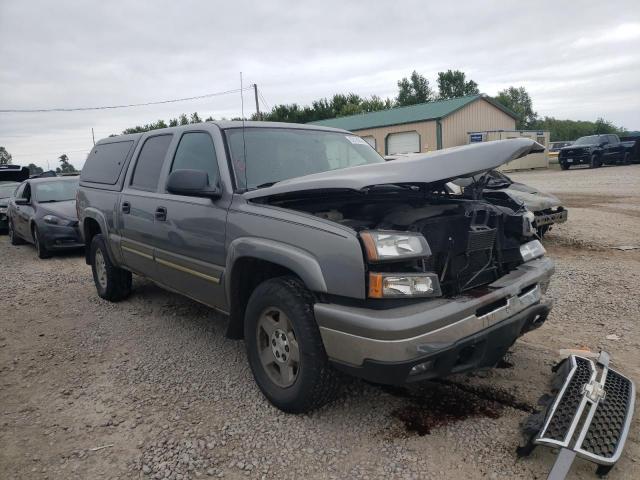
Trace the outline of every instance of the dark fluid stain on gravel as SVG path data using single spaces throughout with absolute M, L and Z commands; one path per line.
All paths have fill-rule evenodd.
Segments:
M 435 382 L 429 382 L 416 388 L 409 390 L 398 388 L 384 388 L 388 393 L 410 399 L 412 403 L 391 412 L 393 416 L 403 422 L 407 431 L 416 433 L 421 436 L 430 434 L 433 429 L 473 417 L 485 417 L 496 419 L 501 416 L 504 408 L 508 407 L 533 413 L 533 407 L 525 403 L 517 401 L 514 396 L 502 390 L 479 386 L 463 385 L 443 380 Z
M 498 361 L 498 362 L 495 367 L 495 368 L 502 369 L 508 369 L 513 368 L 514 364 L 508 360 L 504 358 L 503 358 Z

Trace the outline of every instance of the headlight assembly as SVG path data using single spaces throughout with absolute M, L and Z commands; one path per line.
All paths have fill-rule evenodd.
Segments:
M 65 226 L 69 226 L 73 224 L 72 220 L 62 218 L 55 215 L 49 215 L 51 214 L 43 216 L 43 221 L 48 224 L 55 225 Z
M 545 248 L 544 248 L 539 240 L 534 240 L 523 244 L 520 247 L 520 252 L 524 262 L 528 262 L 529 261 L 543 256 L 546 252 Z
M 54 215 L 45 215 L 43 218 L 44 222 L 50 224 L 57 225 L 62 223 L 62 220 L 58 217 Z
M 437 275 L 433 273 L 418 273 L 414 274 L 404 273 L 369 273 L 369 298 L 427 297 L 440 296 L 441 292 Z
M 380 231 L 365 231 L 360 233 L 365 249 L 367 257 L 370 262 L 381 262 L 391 260 L 402 260 L 406 259 L 430 256 L 431 252 L 426 240 L 423 235 L 418 233 L 406 232 Z

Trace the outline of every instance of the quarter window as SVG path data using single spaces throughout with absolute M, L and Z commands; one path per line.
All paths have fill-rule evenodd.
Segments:
M 132 188 L 150 191 L 156 191 L 161 170 L 166 154 L 172 139 L 172 135 L 162 135 L 148 138 L 145 142 L 141 150 L 136 164 L 131 183 Z
M 217 160 L 215 149 L 211 136 L 207 133 L 203 132 L 194 132 L 190 133 L 185 133 L 180 140 L 171 168 L 171 171 L 183 169 L 187 169 L 205 171 L 208 175 L 209 185 L 214 186 L 218 185 L 219 178 Z

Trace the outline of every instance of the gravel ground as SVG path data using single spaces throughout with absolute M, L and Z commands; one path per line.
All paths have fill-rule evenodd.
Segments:
M 640 333 L 636 324 L 640 305 L 640 250 L 618 251 L 609 247 L 640 243 L 640 165 L 593 170 L 547 171 L 513 174 L 514 178 L 557 194 L 571 207 L 569 223 L 551 231 L 545 242 L 550 255 L 557 261 L 557 272 L 549 288 L 556 305 L 546 325 L 518 340 L 503 367 L 402 392 L 350 380 L 339 400 L 310 415 L 285 415 L 268 404 L 252 381 L 242 342 L 224 339 L 225 320 L 207 308 L 136 278 L 132 297 L 113 305 L 98 298 L 82 254 L 68 254 L 44 261 L 38 260 L 31 246 L 10 247 L 6 237 L 0 237 L 0 263 L 5 294 L 0 299 L 0 470 L 2 478 L 282 478 L 545 478 L 555 457 L 549 450 L 539 449 L 528 459 L 518 460 L 514 452 L 519 440 L 518 425 L 544 390 L 560 348 L 608 349 L 621 371 L 640 381 Z M 640 479 L 640 421 L 635 418 L 623 456 L 609 478 Z M 578 460 L 569 478 L 595 478 L 593 465 Z

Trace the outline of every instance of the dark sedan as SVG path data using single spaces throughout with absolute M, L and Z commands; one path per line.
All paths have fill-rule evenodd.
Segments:
M 8 224 L 7 211 L 9 201 L 14 192 L 19 185 L 18 182 L 0 182 L 0 233 L 6 232 L 8 228 Z
M 6 232 L 8 228 L 7 217 L 7 210 L 9 201 L 14 192 L 21 182 L 29 178 L 29 168 L 15 165 L 0 165 L 0 233 Z
M 11 243 L 15 245 L 26 242 L 34 244 L 40 258 L 49 258 L 53 251 L 75 248 L 80 248 L 84 246 L 79 232 L 75 198 L 78 187 L 78 177 L 73 178 L 43 178 L 27 180 L 21 184 L 9 202 L 8 209 L 9 235 Z

